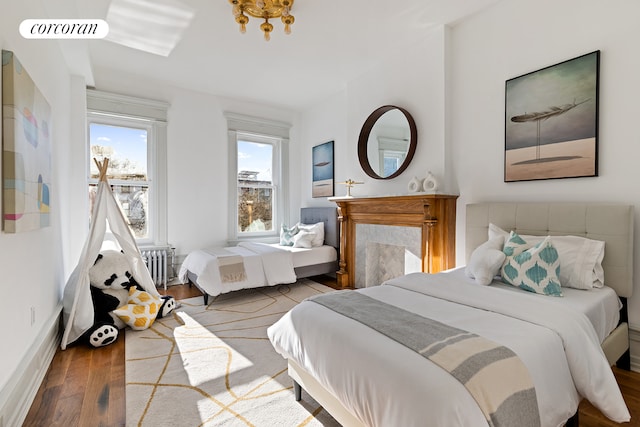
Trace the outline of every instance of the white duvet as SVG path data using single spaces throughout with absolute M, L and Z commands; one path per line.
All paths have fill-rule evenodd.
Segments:
M 582 395 L 615 422 L 629 421 L 630 416 L 611 370 L 601 349 L 597 334 L 584 314 L 564 308 L 542 296 L 532 305 L 532 296 L 493 287 L 479 286 L 464 276 L 462 269 L 435 275 L 416 273 L 389 281 L 386 285 L 357 290 L 370 296 L 416 313 L 486 337 L 510 348 L 517 353 L 528 368 L 534 382 L 543 426 L 560 426 L 575 413 Z M 447 373 L 418 354 L 361 324 L 310 301 L 303 301 L 268 329 L 269 338 L 278 353 L 297 362 L 338 398 L 363 424 L 371 426 L 487 426 L 484 416 L 467 390 Z
M 214 252 L 210 252 L 205 249 L 191 252 L 185 259 L 181 266 L 178 278 L 185 283 L 189 271 L 197 275 L 198 286 L 209 295 L 214 296 L 238 290 L 281 284 L 294 283 L 296 279 L 291 252 L 267 244 L 244 242 L 235 247 L 223 248 L 228 252 L 242 256 L 246 276 L 245 280 L 230 282 L 223 282 L 220 275 L 218 262 Z

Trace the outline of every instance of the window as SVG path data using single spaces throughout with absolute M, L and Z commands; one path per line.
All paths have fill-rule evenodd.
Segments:
M 149 179 L 147 158 L 148 154 L 148 138 L 152 133 L 152 129 L 148 126 L 144 127 L 135 123 L 123 125 L 114 124 L 115 120 L 104 120 L 109 123 L 103 123 L 98 119 L 94 119 L 89 123 L 90 157 L 100 160 L 109 157 L 108 179 L 128 221 L 131 229 L 136 239 L 149 239 Z M 99 173 L 94 161 L 90 162 L 90 202 L 97 189 Z
M 90 215 L 93 208 L 93 202 L 98 183 L 98 170 L 93 159 L 109 158 L 108 178 L 113 191 L 121 206 L 132 232 L 139 244 L 165 245 L 167 239 L 166 222 L 166 121 L 157 119 L 157 112 L 151 109 L 151 105 L 161 105 L 166 113 L 166 107 L 159 103 L 93 91 L 88 91 L 88 110 L 89 175 L 88 179 L 90 204 Z M 114 101 L 120 103 L 113 110 L 109 108 Z
M 230 240 L 237 240 L 278 236 L 280 224 L 287 221 L 288 202 L 286 184 L 287 169 L 286 164 L 288 125 L 235 115 L 227 114 L 229 130 L 230 154 L 230 199 L 238 201 L 230 205 Z
M 408 149 L 409 143 L 408 139 L 399 139 L 384 137 L 378 137 L 378 141 L 380 165 L 380 170 L 383 171 L 383 177 L 388 177 L 398 170 L 405 160 Z
M 406 152 L 393 151 L 389 150 L 385 150 L 383 154 L 383 177 L 387 177 L 398 171 L 398 170 L 404 161 L 406 156 Z
M 278 162 L 274 160 L 274 154 L 277 150 L 276 144 L 272 142 L 257 142 L 259 138 L 252 136 L 239 134 L 237 142 L 237 159 L 238 229 L 238 234 L 251 233 L 272 232 L 274 228 L 273 220 L 274 206 L 277 200 L 277 190 L 273 177 L 274 165 L 277 166 Z

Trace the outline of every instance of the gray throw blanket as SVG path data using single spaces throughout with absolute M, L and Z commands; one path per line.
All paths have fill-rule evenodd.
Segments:
M 410 312 L 367 296 L 355 291 L 340 291 L 308 298 L 314 302 L 361 323 L 381 333 L 425 357 L 448 372 L 466 387 L 478 404 L 490 426 L 500 426 L 539 427 L 541 422 L 537 403 L 536 392 L 527 368 L 513 351 L 492 341 L 477 335 Z

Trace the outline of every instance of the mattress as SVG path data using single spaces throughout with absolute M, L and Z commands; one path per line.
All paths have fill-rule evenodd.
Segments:
M 337 261 L 337 252 L 334 247 L 326 245 L 320 247 L 304 248 L 298 248 L 287 246 L 281 246 L 277 244 L 271 244 L 273 247 L 290 251 L 293 255 L 293 264 L 294 268 L 327 263 Z
M 582 290 L 563 287 L 562 289 L 563 297 L 551 297 L 523 291 L 513 286 L 505 284 L 499 280 L 494 280 L 490 286 L 497 289 L 501 289 L 507 292 L 516 292 L 533 301 L 539 300 L 541 298 L 548 302 L 557 304 L 561 306 L 575 310 L 585 314 L 592 324 L 596 332 L 601 343 L 618 325 L 620 318 L 620 310 L 622 306 L 620 299 L 612 288 L 606 286 L 589 290 Z M 465 276 L 463 266 L 449 271 L 460 279 L 473 284 L 474 280 Z

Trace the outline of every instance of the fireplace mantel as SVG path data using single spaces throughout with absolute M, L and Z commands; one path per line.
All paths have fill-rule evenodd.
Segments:
M 337 273 L 337 284 L 343 288 L 353 288 L 355 281 L 355 256 L 356 224 L 375 224 L 421 228 L 422 272 L 435 273 L 455 266 L 455 243 L 456 195 L 428 194 L 417 195 L 366 197 L 342 198 L 331 198 L 338 205 L 338 217 L 340 224 L 340 269 Z

